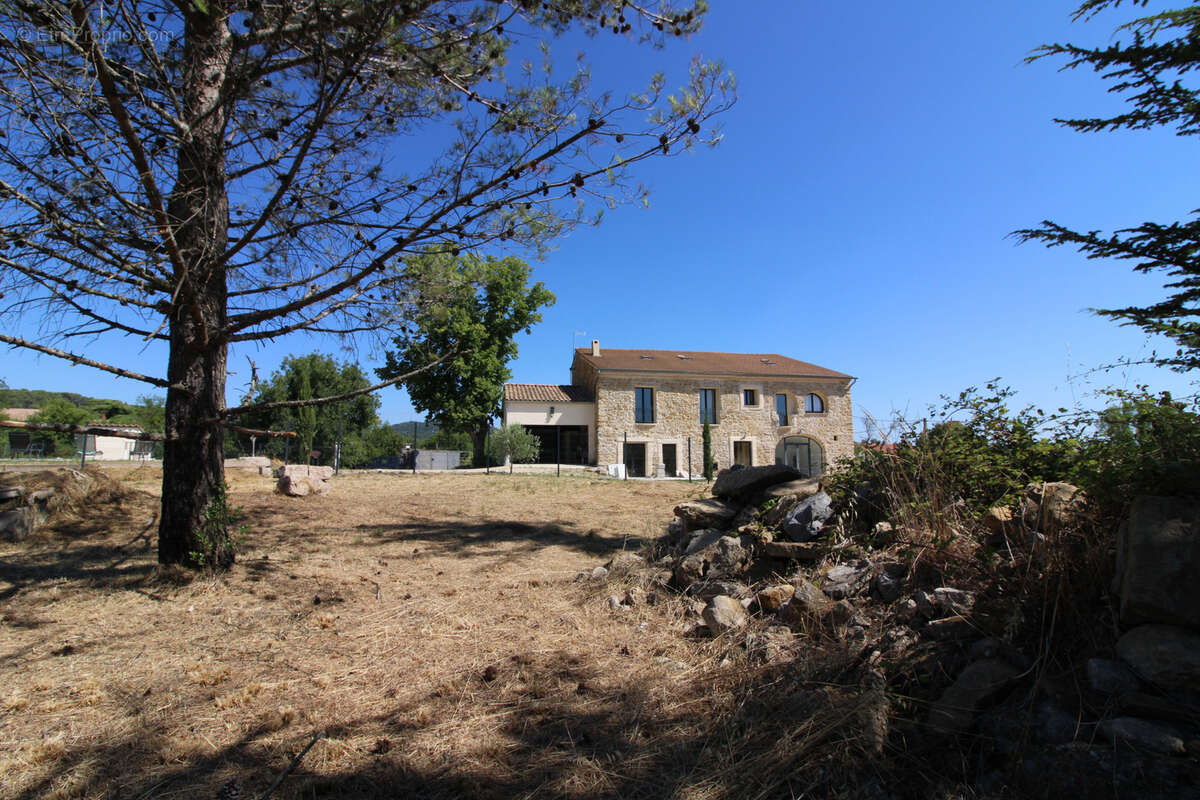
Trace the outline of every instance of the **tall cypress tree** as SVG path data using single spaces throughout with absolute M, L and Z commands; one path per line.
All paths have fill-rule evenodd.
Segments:
M 703 422 L 702 435 L 703 473 L 706 480 L 711 480 L 714 472 L 713 463 L 711 432 L 709 421 Z

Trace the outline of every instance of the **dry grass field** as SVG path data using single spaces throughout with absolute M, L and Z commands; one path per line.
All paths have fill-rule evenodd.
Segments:
M 687 636 L 684 605 L 676 598 L 612 612 L 606 600 L 625 586 L 574 581 L 575 575 L 659 534 L 676 503 L 702 488 L 685 482 L 623 482 L 591 477 L 430 474 L 347 474 L 327 497 L 287 498 L 273 493 L 269 477 L 230 475 L 231 503 L 245 510 L 243 550 L 230 574 L 192 579 L 157 570 L 153 556 L 158 472 L 143 466 L 113 471 L 121 490 L 22 543 L 0 545 L 0 797 L 171 798 L 260 795 L 318 732 L 322 736 L 271 797 L 798 797 L 816 773 L 800 770 L 849 746 L 829 735 L 854 710 L 819 690 L 783 688 L 784 677 L 747 665 L 730 644 Z

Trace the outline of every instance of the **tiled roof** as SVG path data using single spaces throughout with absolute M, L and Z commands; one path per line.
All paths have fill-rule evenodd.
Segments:
M 566 403 L 570 402 L 591 403 L 594 399 L 585 387 L 569 385 L 554 385 L 509 383 L 505 385 L 505 399 L 509 401 L 524 402 Z
M 768 376 L 810 377 L 848 379 L 852 376 L 802 361 L 775 354 L 748 354 L 671 350 L 602 349 L 599 357 L 592 356 L 590 347 L 576 349 L 577 356 L 600 370 Z

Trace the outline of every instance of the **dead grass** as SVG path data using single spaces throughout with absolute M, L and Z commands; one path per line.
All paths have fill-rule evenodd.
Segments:
M 701 797 L 737 796 L 741 778 L 724 773 L 762 675 L 726 658 L 729 644 L 688 638 L 680 601 L 612 613 L 604 601 L 609 590 L 572 582 L 574 575 L 658 534 L 673 506 L 697 485 L 504 475 L 346 475 L 329 496 L 289 499 L 271 493 L 270 478 L 231 473 L 231 501 L 245 509 L 250 526 L 237 566 L 227 575 L 182 582 L 154 566 L 157 470 L 134 466 L 113 471 L 123 488 L 21 545 L 0 545 L 0 797 L 210 797 L 228 780 L 257 795 L 318 730 L 325 734 L 274 797 Z

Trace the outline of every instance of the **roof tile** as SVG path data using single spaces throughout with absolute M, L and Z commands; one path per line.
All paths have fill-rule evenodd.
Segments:
M 569 385 L 554 385 L 509 383 L 505 385 L 505 400 L 516 402 L 534 402 L 560 403 L 576 402 L 587 403 L 595 400 L 585 387 Z
M 853 376 L 777 354 L 745 354 L 695 351 L 665 350 L 602 349 L 600 357 L 592 356 L 590 347 L 576 349 L 577 356 L 600 370 L 605 370 L 770 376 L 787 376 L 849 379 Z

